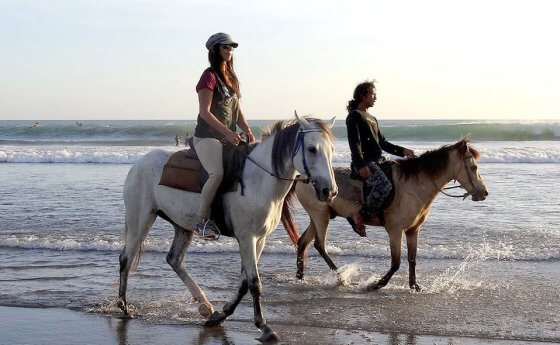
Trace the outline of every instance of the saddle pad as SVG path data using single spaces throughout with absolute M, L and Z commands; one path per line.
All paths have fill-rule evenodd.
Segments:
M 364 181 L 350 178 L 350 168 L 336 167 L 332 170 L 334 170 L 335 179 L 338 186 L 338 196 L 344 199 L 357 201 L 363 204 L 363 198 L 362 187 L 363 182 Z
M 187 152 L 190 150 L 181 150 L 171 155 L 168 161 L 164 166 L 159 185 L 163 185 L 174 188 L 192 192 L 200 193 L 201 189 L 201 185 L 200 181 L 203 170 L 200 160 L 189 158 L 192 155 Z

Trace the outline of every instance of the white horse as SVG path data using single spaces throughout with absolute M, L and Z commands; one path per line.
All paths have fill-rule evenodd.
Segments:
M 296 115 L 296 120 L 278 122 L 253 149 L 249 155 L 242 174 L 244 185 L 243 196 L 240 188 L 223 194 L 223 211 L 226 222 L 231 228 L 238 242 L 242 261 L 241 282 L 236 296 L 223 307 L 223 312 L 214 312 L 212 304 L 208 301 L 204 293 L 188 273 L 183 262 L 186 250 L 193 237 L 193 230 L 201 195 L 158 185 L 163 167 L 172 153 L 161 150 L 155 150 L 145 155 L 130 169 L 124 185 L 124 197 L 126 214 L 125 245 L 119 258 L 120 264 L 119 308 L 128 316 L 126 297 L 127 279 L 131 268 L 138 258 L 141 245 L 158 214 L 173 224 L 175 231 L 175 236 L 166 260 L 182 280 L 199 306 L 199 312 L 208 319 L 204 325 L 209 326 L 218 325 L 231 315 L 249 289 L 254 300 L 254 323 L 262 332 L 261 341 L 278 340 L 277 335 L 266 323 L 261 310 L 261 294 L 262 288 L 257 265 L 268 235 L 278 226 L 285 200 L 298 174 L 305 175 L 311 183 L 319 200 L 330 202 L 338 193 L 332 166 L 333 140 L 331 128 L 334 123 L 334 118 L 328 123 L 313 119 L 307 120 Z

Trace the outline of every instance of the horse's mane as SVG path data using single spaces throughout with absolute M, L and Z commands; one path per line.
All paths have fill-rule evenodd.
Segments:
M 450 145 L 445 145 L 435 150 L 431 150 L 427 151 L 418 157 L 409 159 L 400 159 L 396 161 L 399 163 L 399 172 L 401 177 L 408 179 L 411 177 L 417 178 L 420 173 L 425 173 L 431 178 L 436 178 L 446 169 L 449 159 L 449 152 L 450 152 L 456 149 L 460 159 L 464 159 L 469 151 L 477 161 L 480 156 L 480 152 L 474 148 L 468 145 L 469 141 L 469 137 L 462 137 L 457 143 Z
M 279 121 L 270 128 L 264 129 L 261 134 L 263 138 L 276 134 L 274 139 L 272 151 L 272 167 L 276 176 L 282 176 L 283 172 L 285 174 L 283 162 L 287 159 L 291 159 L 292 150 L 294 146 L 299 126 L 297 119 L 293 119 L 291 120 Z M 311 124 L 315 124 L 320 130 L 326 134 L 328 138 L 332 141 L 334 140 L 334 136 L 330 127 L 321 120 L 313 118 L 305 118 Z

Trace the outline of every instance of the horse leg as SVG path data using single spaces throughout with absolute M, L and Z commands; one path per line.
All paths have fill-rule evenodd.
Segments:
M 328 254 L 326 248 L 326 239 L 328 231 L 329 221 L 329 214 L 327 208 L 327 212 L 323 212 L 317 217 L 315 217 L 314 222 L 316 231 L 316 235 L 314 243 L 314 246 L 319 253 L 332 271 L 337 270 L 337 267 L 332 260 Z
M 236 308 L 242 299 L 248 291 L 248 283 L 244 269 L 242 269 L 242 279 L 237 295 L 225 305 L 222 312 L 214 312 L 209 319 L 205 324 L 205 326 L 215 326 L 219 324 L 225 320 L 229 316 L 233 314 Z M 261 238 L 261 239 L 257 241 L 256 247 L 257 263 L 263 250 L 266 240 L 265 238 Z
M 369 291 L 376 290 L 383 287 L 387 285 L 392 276 L 400 267 L 401 251 L 402 234 L 402 230 L 398 229 L 399 230 L 389 230 L 388 232 L 390 240 L 391 258 L 391 265 L 390 269 L 378 282 L 370 284 L 367 288 Z
M 309 244 L 315 237 L 316 230 L 315 225 L 312 219 L 310 217 L 310 223 L 306 230 L 299 239 L 298 242 L 297 266 L 296 278 L 303 279 L 304 273 L 303 274 L 304 268 L 304 262 L 306 250 Z
M 416 266 L 417 244 L 418 237 L 419 233 L 419 228 L 411 228 L 406 231 L 407 243 L 408 256 L 409 270 L 409 284 L 410 288 L 418 292 L 422 290 L 416 281 L 416 274 L 415 270 Z
M 261 300 L 262 294 L 262 284 L 259 275 L 257 265 L 257 255 L 256 240 L 254 237 L 244 240 L 240 240 L 239 244 L 242 260 L 242 264 L 245 271 L 249 290 L 253 298 L 254 314 L 254 320 L 255 326 L 261 330 L 262 334 L 258 340 L 262 342 L 274 341 L 278 341 L 279 339 L 277 335 L 267 324 L 262 312 Z
M 117 304 L 125 316 L 129 316 L 126 296 L 128 276 L 131 268 L 140 249 L 142 243 L 154 222 L 157 214 L 148 211 L 142 216 L 132 215 L 132 212 L 127 212 L 125 223 L 125 230 L 126 236 L 125 241 L 125 245 L 119 257 L 120 269 L 119 292 L 119 297 Z
M 166 258 L 166 260 L 186 286 L 196 302 L 200 302 L 198 308 L 199 312 L 202 316 L 207 317 L 211 315 L 213 311 L 213 306 L 207 299 L 203 291 L 202 290 L 187 272 L 184 262 L 184 258 L 186 251 L 192 240 L 193 236 L 193 232 L 187 230 L 175 224 L 173 224 L 175 231 L 175 235 L 170 249 Z

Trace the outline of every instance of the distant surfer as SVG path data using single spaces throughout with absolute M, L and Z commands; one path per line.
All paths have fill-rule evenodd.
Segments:
M 189 145 L 189 141 L 190 137 L 188 132 L 187 131 L 184 142 L 185 146 L 188 146 Z
M 27 126 L 30 128 L 34 128 L 38 127 L 39 123 L 37 122 L 34 123 L 34 124 Z
M 82 127 L 84 125 L 80 122 L 76 121 L 75 122 L 78 127 Z
M 176 146 L 179 146 L 180 141 L 180 137 L 178 133 L 175 137 L 175 140 Z

